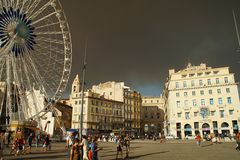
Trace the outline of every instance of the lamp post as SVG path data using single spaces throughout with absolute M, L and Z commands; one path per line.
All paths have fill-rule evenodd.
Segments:
M 83 65 L 82 78 L 81 93 L 81 100 L 82 104 L 81 102 L 80 118 L 80 139 L 82 139 L 83 125 L 83 107 L 84 97 L 85 81 L 85 74 L 87 62 L 86 61 L 87 51 L 86 53 L 87 49 L 87 41 L 86 39 L 85 46 L 85 52 Z

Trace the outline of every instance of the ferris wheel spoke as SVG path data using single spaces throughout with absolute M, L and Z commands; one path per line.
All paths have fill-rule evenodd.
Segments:
M 25 105 L 23 106 L 27 106 L 27 107 L 30 112 L 30 116 L 29 114 L 27 118 L 31 117 L 34 115 L 32 114 L 37 114 L 39 112 L 38 109 L 38 105 L 36 96 L 30 80 L 29 73 L 27 70 L 26 64 L 25 66 L 23 63 L 23 65 L 25 76 L 27 80 L 27 87 L 29 90 L 31 99 L 33 100 L 33 106 L 35 106 L 31 108 L 26 100 L 26 96 L 24 100 L 25 100 Z
M 14 87 L 14 96 L 16 96 L 16 98 L 14 98 L 14 101 L 16 101 L 12 104 L 17 104 L 18 108 L 18 111 L 16 109 L 16 105 L 14 105 L 14 111 L 15 113 L 18 112 L 18 117 L 17 119 L 15 116 L 15 114 L 13 114 L 14 117 L 13 120 L 18 120 L 16 119 L 23 120 L 21 121 L 25 120 L 25 118 L 24 116 L 23 118 L 21 114 L 25 114 L 24 113 L 22 109 L 23 106 L 25 106 L 24 99 L 23 101 L 22 96 L 23 90 L 22 92 L 21 87 L 20 83 L 21 84 L 18 77 L 18 72 L 17 74 L 18 68 L 17 70 L 16 63 L 17 65 L 15 57 L 11 56 L 11 61 L 13 69 L 13 78 L 15 82 Z M 20 98 L 20 102 L 19 100 L 18 98 Z
M 43 17 L 39 19 L 32 22 L 31 24 L 34 25 L 46 19 L 47 19 L 52 16 L 59 14 L 61 11 L 59 10 L 57 10 L 53 12 L 47 15 L 46 15 Z
M 49 2 L 44 5 L 39 9 L 37 9 L 39 10 L 33 13 L 33 14 L 29 16 L 29 19 L 34 19 L 46 9 L 50 6 L 51 6 L 51 4 L 56 0 L 49 0 Z
M 44 29 L 46 26 L 46 28 L 49 27 L 62 24 L 63 22 L 64 21 L 60 22 L 62 21 L 58 21 L 53 23 L 49 23 L 39 26 L 35 27 L 35 30 Z
M 43 37 L 42 36 L 38 36 L 36 40 L 37 41 L 38 41 L 42 42 L 40 41 L 48 43 L 53 43 L 57 44 L 62 45 L 65 43 L 63 42 L 65 41 L 56 39 Z
M 4 72 L 6 62 L 5 59 L 0 59 L 0 64 L 1 64 L 0 68 L 1 66 L 0 71 L 0 81 L 4 80 L 3 79 L 2 76 L 3 78 L 3 70 Z
M 28 0 L 22 0 L 22 3 L 20 7 L 20 12 L 23 12 L 24 11 L 24 7 L 26 3 Z
M 40 44 L 35 46 L 39 47 L 39 50 L 36 50 L 34 51 L 41 55 L 45 55 L 48 54 L 40 51 L 48 50 L 51 54 L 51 52 L 56 53 L 59 55 L 62 55 L 62 57 L 65 53 L 64 49 L 61 49 L 57 47 L 47 47 L 49 46 L 45 47 L 41 47 L 41 45 Z
M 57 31 L 53 31 L 49 32 L 35 32 L 37 36 L 40 35 L 56 35 L 69 34 L 67 32 Z
M 39 4 L 41 0 L 33 0 L 33 2 L 27 9 L 26 13 L 28 13 L 28 15 L 32 15 L 32 14 L 36 8 Z

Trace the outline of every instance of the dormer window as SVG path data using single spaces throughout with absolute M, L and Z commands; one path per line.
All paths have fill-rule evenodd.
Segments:
M 220 72 L 218 71 L 213 71 L 214 74 L 218 74 Z
M 181 78 L 186 78 L 188 76 L 185 74 L 181 76 L 183 77 Z

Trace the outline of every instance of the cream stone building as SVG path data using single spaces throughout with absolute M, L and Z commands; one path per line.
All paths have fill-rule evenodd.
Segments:
M 79 76 L 77 75 L 72 85 L 72 93 L 71 93 L 69 102 L 73 109 L 72 116 L 72 128 L 77 129 L 81 128 L 80 127 L 81 104 L 83 103 L 83 134 L 105 133 L 109 133 L 113 131 L 114 130 L 118 130 L 123 127 L 123 102 L 115 100 L 109 99 L 104 98 L 104 96 L 91 90 L 88 90 L 84 92 L 84 99 L 82 103 L 82 97 L 80 89 L 81 88 Z
M 174 136 L 184 138 L 188 135 L 195 135 L 199 133 L 205 135 L 210 133 L 221 134 L 232 134 L 239 130 L 240 120 L 240 109 L 238 87 L 238 83 L 235 82 L 234 74 L 229 72 L 229 67 L 214 68 L 208 67 L 204 64 L 200 64 L 199 66 L 193 66 L 189 63 L 186 68 L 177 72 L 173 69 L 169 70 L 169 74 L 167 82 L 165 86 L 164 95 L 166 101 L 165 110 L 165 134 Z
M 107 99 L 109 99 L 123 102 L 124 104 L 124 112 L 123 110 L 124 118 L 124 129 L 125 131 L 129 131 L 137 136 L 138 135 L 140 135 L 140 131 L 141 125 L 140 127 L 141 119 L 141 104 L 142 100 L 141 99 L 141 95 L 139 92 L 131 90 L 130 87 L 125 86 L 124 82 L 118 82 L 110 81 L 108 82 L 99 84 L 92 87 L 92 91 L 93 91 L 102 95 Z
M 141 126 L 142 130 L 142 134 L 145 135 L 153 136 L 154 135 L 158 136 L 159 134 L 163 134 L 163 130 L 164 124 L 163 126 L 164 118 L 164 110 L 165 112 L 164 105 L 164 98 L 163 100 L 162 96 L 156 97 L 145 96 L 143 97 L 142 98 L 142 121 Z

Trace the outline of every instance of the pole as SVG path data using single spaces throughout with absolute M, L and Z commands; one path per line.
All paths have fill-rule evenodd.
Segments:
M 81 93 L 81 108 L 80 113 L 81 111 L 80 116 L 80 140 L 82 139 L 83 123 L 83 107 L 84 97 L 85 81 L 85 74 L 86 68 L 87 62 L 86 64 L 87 49 L 87 44 L 88 40 L 86 40 L 85 43 L 85 51 L 83 64 L 82 77 Z
M 237 36 L 238 42 L 238 46 L 240 49 L 240 40 L 238 27 L 235 14 L 234 10 L 232 10 L 234 22 Z

